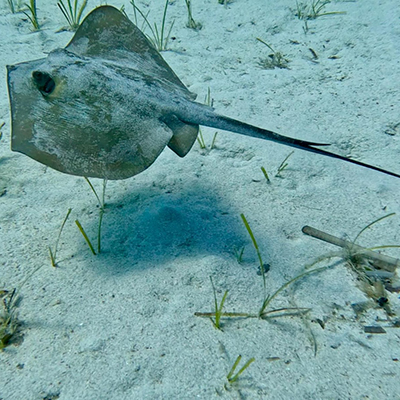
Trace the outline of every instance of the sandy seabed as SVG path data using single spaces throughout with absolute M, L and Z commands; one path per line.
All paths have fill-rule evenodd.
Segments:
M 29 20 L 21 13 L 11 14 L 5 0 L 0 7 L 1 53 L 0 122 L 5 121 L 0 147 L 0 284 L 6 289 L 17 288 L 29 277 L 21 288 L 17 314 L 21 324 L 14 341 L 0 353 L 0 396 L 1 400 L 74 399 L 399 399 L 400 332 L 391 326 L 383 309 L 375 306 L 357 319 L 352 304 L 369 300 L 359 288 L 355 274 L 343 263 L 323 272 L 308 276 L 277 295 L 270 308 L 303 307 L 312 309 L 305 317 L 291 316 L 268 319 L 222 319 L 223 332 L 215 329 L 209 319 L 196 317 L 193 313 L 213 311 L 212 277 L 219 301 L 228 289 L 225 311 L 257 313 L 263 299 L 263 283 L 258 273 L 258 258 L 239 214 L 244 213 L 257 240 L 264 261 L 271 266 L 266 276 L 266 292 L 272 293 L 318 257 L 338 249 L 304 235 L 300 229 L 307 224 L 351 240 L 368 223 L 391 212 L 399 213 L 399 179 L 340 161 L 296 150 L 279 178 L 274 175 L 291 148 L 227 132 L 219 132 L 213 149 L 209 149 L 216 130 L 202 128 L 207 149 L 200 149 L 198 142 L 183 160 L 167 148 L 150 168 L 133 179 L 108 182 L 101 255 L 93 256 L 73 220 L 79 219 L 90 237 L 95 238 L 99 214 L 95 198 L 83 178 L 62 174 L 10 150 L 10 127 L 5 65 L 45 57 L 47 52 L 66 45 L 74 33 L 67 31 L 58 32 L 66 23 L 55 1 L 37 0 L 40 31 L 32 32 Z M 343 11 L 347 14 L 327 15 L 305 23 L 296 17 L 296 1 L 236 0 L 224 7 L 215 0 L 193 0 L 193 18 L 202 24 L 201 31 L 188 30 L 185 1 L 175 0 L 169 5 L 167 21 L 175 20 L 168 49 L 162 55 L 190 90 L 203 102 L 209 88 L 216 112 L 294 137 L 312 141 L 332 143 L 332 151 L 399 173 L 400 123 L 400 9 L 396 0 L 333 1 L 324 11 Z M 393 216 L 368 229 L 358 241 L 365 246 L 400 243 L 399 216 Z M 260 37 L 289 60 L 289 69 L 264 69 L 259 66 L 272 52 L 255 38 Z M 250 357 L 256 359 L 233 386 L 225 378 L 238 355 L 242 355 L 241 367 Z M 57 269 L 51 266 L 47 247 L 54 246 L 59 229 L 69 207 L 72 211 L 59 242 Z M 137 3 L 152 20 L 161 22 L 164 0 Z M 366 325 L 381 325 L 387 333 L 376 335 L 363 332 Z M 394 312 L 400 309 L 398 294 L 392 292 L 387 296 Z M 115 1 L 112 5 L 125 8 L 129 18 L 134 18 L 131 4 Z M 244 247 L 241 264 L 234 253 Z M 90 0 L 86 12 L 101 4 Z M 266 182 L 261 166 L 269 173 L 270 183 Z M 101 181 L 93 179 L 94 185 L 101 191 Z M 396 249 L 385 252 L 397 257 Z

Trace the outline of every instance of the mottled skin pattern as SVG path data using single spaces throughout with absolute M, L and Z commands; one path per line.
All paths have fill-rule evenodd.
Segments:
M 66 48 L 54 50 L 45 58 L 7 67 L 12 124 L 12 150 L 20 152 L 54 169 L 73 175 L 111 179 L 125 179 L 140 173 L 153 163 L 167 145 L 182 158 L 190 150 L 197 136 L 199 124 L 281 143 L 294 147 L 340 159 L 398 177 L 400 175 L 317 148 L 326 145 L 293 139 L 216 114 L 213 109 L 193 101 L 195 97 L 182 83 L 140 30 L 118 10 L 109 6 L 101 6 L 87 16 Z

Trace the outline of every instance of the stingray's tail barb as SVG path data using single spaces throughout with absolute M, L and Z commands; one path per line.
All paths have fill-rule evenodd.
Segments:
M 318 148 L 320 146 L 328 146 L 330 144 L 309 142 L 284 136 L 274 132 L 256 127 L 227 117 L 210 112 L 197 119 L 197 123 L 204 125 L 245 135 L 272 141 L 311 152 L 342 160 L 351 163 L 387 174 L 395 177 L 400 178 L 400 174 L 395 173 L 376 166 L 365 163 Z

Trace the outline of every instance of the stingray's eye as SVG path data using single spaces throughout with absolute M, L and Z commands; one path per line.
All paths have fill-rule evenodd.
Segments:
M 46 96 L 50 94 L 54 91 L 55 87 L 55 82 L 53 79 L 48 73 L 39 71 L 33 71 L 32 73 L 32 77 L 36 86 L 43 96 Z

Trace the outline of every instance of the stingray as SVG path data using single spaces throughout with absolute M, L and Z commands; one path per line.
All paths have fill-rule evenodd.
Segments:
M 342 160 L 398 177 L 400 175 L 320 148 L 329 144 L 310 142 L 288 137 L 217 114 L 213 108 L 194 101 L 196 96 L 189 91 L 142 32 L 120 11 L 110 6 L 102 6 L 93 10 L 84 20 L 66 48 L 53 50 L 44 58 L 8 66 L 8 89 L 11 108 L 11 149 L 24 154 L 45 165 L 67 174 L 115 180 L 129 178 L 147 169 L 167 146 L 182 158 L 187 154 L 195 142 L 201 125 L 276 142 Z

